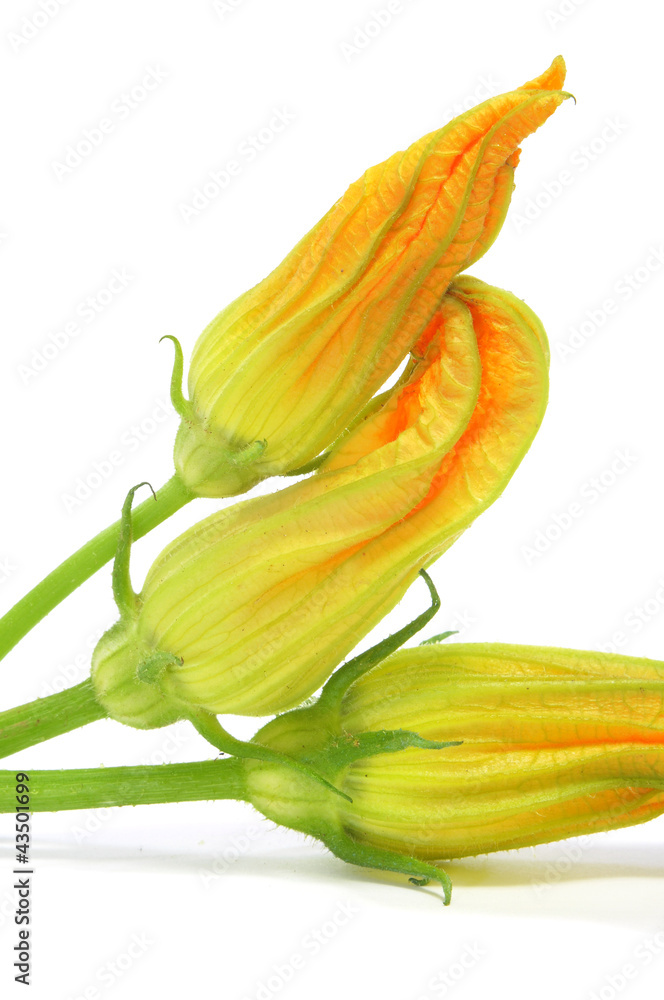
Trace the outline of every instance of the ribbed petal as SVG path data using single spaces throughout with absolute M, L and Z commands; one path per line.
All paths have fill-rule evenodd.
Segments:
M 522 847 L 644 822 L 664 812 L 664 742 L 656 746 L 635 744 L 498 750 L 493 746 L 465 744 L 440 751 L 408 750 L 365 760 L 351 766 L 342 787 L 354 802 L 341 808 L 345 828 L 361 841 L 427 858 L 451 858 Z
M 423 334 L 451 281 L 490 246 L 505 218 L 520 141 L 542 124 L 568 95 L 561 92 L 565 66 L 559 57 L 544 75 L 516 90 L 489 100 L 368 171 L 357 181 L 269 277 L 231 304 L 206 328 L 194 350 L 188 384 L 197 417 L 209 440 L 239 447 L 264 438 L 268 443 L 260 463 L 263 475 L 292 470 L 312 459 L 343 431 Z
M 179 694 L 214 710 L 262 714 L 291 704 L 308 694 L 354 643 L 355 624 L 345 638 L 346 647 L 322 658 L 302 634 L 303 623 L 324 630 L 332 604 L 324 594 L 325 583 L 342 563 L 409 513 L 426 494 L 443 458 L 465 430 L 477 403 L 481 377 L 480 362 L 470 310 L 458 299 L 449 298 L 436 315 L 425 354 L 408 381 L 387 396 L 382 408 L 358 427 L 339 468 L 303 481 L 284 491 L 238 505 L 214 515 L 185 533 L 163 552 L 150 571 L 142 594 L 141 635 L 149 642 L 182 658 L 182 667 L 171 670 Z
M 528 845 L 645 821 L 664 811 L 664 664 L 656 661 L 565 649 L 485 644 L 425 645 L 395 653 L 350 687 L 343 704 L 341 726 L 348 733 L 402 728 L 435 740 L 463 740 L 462 745 L 441 751 L 413 750 L 363 760 L 349 768 L 343 786 L 354 802 L 344 811 L 344 822 L 355 836 L 379 846 L 410 851 L 420 857 L 456 857 Z
M 564 649 L 493 644 L 453 644 L 406 649 L 390 657 L 351 687 L 344 704 L 344 725 L 351 731 L 404 728 L 430 739 L 500 744 L 504 747 L 524 745 L 571 745 L 630 742 L 663 744 L 664 736 L 664 664 L 657 661 Z

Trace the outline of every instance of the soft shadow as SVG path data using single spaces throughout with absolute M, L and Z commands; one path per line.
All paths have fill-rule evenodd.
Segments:
M 613 923 L 644 925 L 652 917 L 661 918 L 661 886 L 656 883 L 664 876 L 664 850 L 657 844 L 578 844 L 573 840 L 539 847 L 446 862 L 443 866 L 454 882 L 453 904 L 462 911 L 490 915 L 576 918 Z M 45 839 L 40 840 L 39 857 L 63 864 L 89 865 L 109 871 L 162 872 L 200 878 L 207 872 L 215 874 L 211 887 L 222 887 L 226 879 L 244 878 L 306 882 L 310 884 L 351 883 L 375 903 L 401 910 L 441 904 L 442 888 L 433 884 L 425 888 L 412 885 L 403 874 L 365 870 L 339 861 L 317 843 L 269 845 L 267 837 L 249 851 L 219 865 L 229 842 L 218 842 L 215 847 L 143 846 L 95 843 L 78 845 Z M 637 887 L 616 883 L 632 879 L 643 880 Z M 0 845 L 11 851 L 12 841 L 2 837 Z M 399 893 L 385 892 L 389 888 L 399 888 Z
M 579 847 L 575 850 L 575 842 L 571 841 L 537 848 L 537 854 L 529 854 L 524 850 L 446 862 L 445 868 L 459 886 L 511 886 L 538 883 L 553 885 L 590 879 L 659 878 L 664 876 L 664 850 L 661 846 L 648 844 L 620 845 L 593 845 L 585 848 Z

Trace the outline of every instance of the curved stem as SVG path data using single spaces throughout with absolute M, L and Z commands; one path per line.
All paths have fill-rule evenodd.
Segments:
M 36 624 L 115 555 L 121 522 L 117 521 L 84 545 L 47 576 L 0 619 L 0 659 L 4 657 Z M 192 492 L 184 485 L 176 474 L 158 491 L 155 498 L 149 497 L 132 512 L 133 535 L 135 539 L 143 536 L 194 498 Z
M 39 743 L 71 731 L 92 722 L 107 717 L 107 712 L 95 699 L 92 683 L 89 679 L 67 690 L 51 695 L 0 713 L 0 757 L 5 757 Z
M 29 770 L 30 811 L 35 812 L 186 801 L 199 801 L 229 798 L 241 800 L 246 799 L 242 760 L 231 759 L 156 766 L 150 765 L 66 770 Z M 0 771 L 0 813 L 16 811 L 16 771 Z

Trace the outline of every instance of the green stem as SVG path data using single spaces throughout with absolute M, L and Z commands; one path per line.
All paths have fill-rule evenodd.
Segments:
M 30 795 L 30 812 L 97 808 L 115 806 L 224 799 L 244 800 L 246 796 L 242 761 L 234 758 L 219 760 L 180 764 L 64 770 L 28 771 Z M 0 771 L 0 813 L 16 811 L 16 771 Z
M 0 619 L 0 660 L 4 657 L 36 624 L 115 555 L 121 521 L 117 521 L 84 545 L 47 576 Z M 149 497 L 135 509 L 132 515 L 133 534 L 135 539 L 141 537 L 168 518 L 192 499 L 193 495 L 176 474 L 157 492 L 156 497 Z
M 47 740 L 71 731 L 92 722 L 107 717 L 107 712 L 95 699 L 92 683 L 89 679 L 67 690 L 51 695 L 0 713 L 0 757 L 5 757 Z

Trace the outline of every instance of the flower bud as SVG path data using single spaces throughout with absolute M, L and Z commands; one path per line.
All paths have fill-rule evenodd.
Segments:
M 245 797 L 269 819 L 322 839 L 338 855 L 356 863 L 413 873 L 412 860 L 455 858 L 527 846 L 640 823 L 664 813 L 664 663 L 615 655 L 550 648 L 485 644 L 425 645 L 396 652 L 349 685 L 334 709 L 324 690 L 319 703 L 278 717 L 256 734 L 255 741 L 320 766 L 328 760 L 327 775 L 353 802 L 341 799 L 282 766 L 247 765 Z M 458 741 L 436 749 L 437 740 Z M 400 734 L 405 748 L 394 744 Z
M 405 357 L 427 328 L 451 280 L 486 252 L 502 226 L 512 192 L 520 142 L 546 120 L 568 95 L 560 90 L 566 69 L 560 56 L 544 74 L 516 90 L 488 100 L 365 173 L 268 277 L 234 301 L 206 329 L 195 346 L 189 372 L 189 397 L 175 446 L 175 464 L 181 480 L 198 496 L 227 496 L 242 492 L 267 476 L 290 474 L 308 465 L 343 432 Z
M 664 812 L 664 663 L 643 659 L 564 649 L 484 644 L 425 646 L 395 653 L 351 687 L 342 706 L 342 727 L 350 731 L 402 727 L 429 739 L 464 740 L 441 754 L 426 750 L 409 750 L 398 758 L 374 758 L 350 768 L 341 787 L 354 799 L 343 821 L 357 836 L 425 858 L 458 857 L 525 846 L 642 822 Z
M 330 454 L 319 473 L 278 493 L 240 503 L 212 515 L 180 536 L 159 556 L 149 572 L 135 611 L 98 644 L 93 661 L 93 679 L 100 702 L 114 718 L 135 725 L 162 725 L 161 718 L 185 704 L 213 713 L 267 715 L 295 705 L 314 692 L 343 658 L 401 598 L 422 567 L 434 560 L 503 490 L 536 433 L 546 404 L 548 355 L 540 323 L 520 299 L 473 279 L 464 277 L 446 296 L 417 346 L 420 352 L 403 380 L 381 398 Z M 158 685 L 151 702 L 143 684 Z

